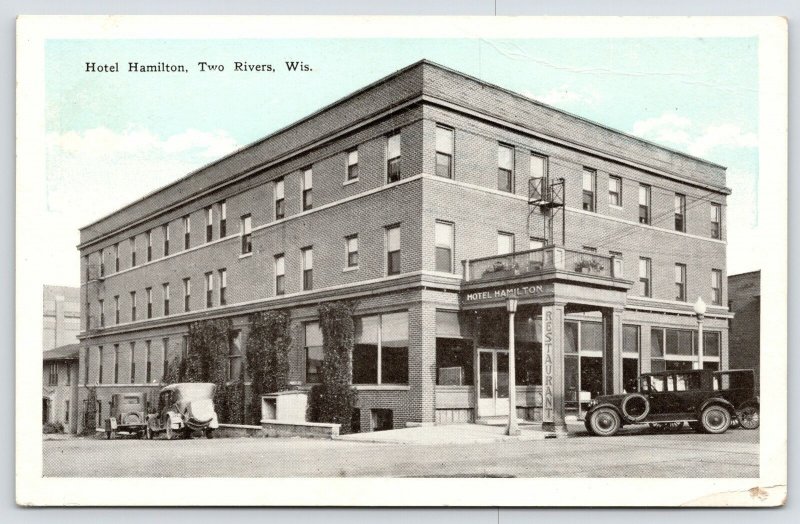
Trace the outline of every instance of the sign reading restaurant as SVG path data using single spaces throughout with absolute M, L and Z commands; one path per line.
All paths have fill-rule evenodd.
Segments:
M 510 297 L 514 297 L 520 299 L 549 295 L 553 293 L 554 289 L 552 284 L 533 284 L 529 285 L 525 285 L 497 288 L 493 289 L 467 292 L 462 294 L 462 300 L 464 304 L 475 304 L 491 302 L 501 302 Z

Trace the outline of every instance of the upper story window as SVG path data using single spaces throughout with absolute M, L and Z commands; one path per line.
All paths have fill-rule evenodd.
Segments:
M 686 301 L 687 294 L 686 291 L 686 265 L 678 263 L 675 266 L 675 274 L 676 300 L 681 301 Z
M 153 288 L 149 287 L 145 289 L 146 293 L 147 309 L 147 317 L 148 319 L 152 318 L 153 314 L 152 290 L 152 289 Z
M 401 231 L 399 225 L 386 227 L 386 243 L 387 261 L 386 266 L 388 275 L 400 274 L 401 270 Z
M 685 216 L 686 212 L 686 196 L 681 194 L 676 193 L 674 197 L 674 208 L 675 206 L 674 214 L 675 230 L 678 231 L 685 232 L 686 230 Z
M 545 240 L 540 238 L 531 237 L 529 240 L 529 249 L 531 250 L 535 250 L 542 249 L 545 245 Z
M 313 172 L 311 167 L 303 171 L 302 201 L 303 205 L 303 211 L 307 210 L 312 209 L 313 205 Z
M 304 325 L 306 368 L 306 374 L 305 379 L 306 383 L 317 383 L 321 382 L 322 376 L 321 377 L 324 358 L 322 339 L 322 334 L 319 322 L 309 322 Z
M 206 303 L 206 307 L 209 308 L 213 306 L 213 287 L 214 289 L 213 273 L 208 271 L 205 275 L 205 281 Z
M 547 174 L 547 157 L 534 153 L 532 153 L 530 157 L 530 174 L 531 178 L 540 179 L 546 178 Z
M 507 192 L 513 192 L 514 160 L 514 151 L 512 147 L 507 146 L 500 144 L 498 147 L 498 172 L 497 176 L 498 182 L 498 189 Z
M 582 175 L 582 210 L 595 212 L 596 208 L 595 192 L 596 184 L 596 171 L 584 167 Z
M 184 278 L 183 281 L 184 308 L 184 312 L 190 312 L 191 285 L 191 278 Z
M 609 176 L 609 205 L 618 207 L 622 207 L 622 178 L 615 176 Z
M 387 179 L 388 183 L 397 182 L 401 177 L 401 170 L 400 166 L 401 156 L 401 136 L 399 132 L 397 132 L 387 137 Z
M 219 275 L 220 285 L 220 305 L 226 305 L 227 303 L 226 293 L 227 285 L 227 272 L 225 268 L 218 270 Z
M 357 180 L 359 176 L 359 168 L 358 164 L 359 160 L 358 151 L 357 149 L 352 149 L 346 153 L 347 161 L 347 180 L 350 181 Z
M 162 225 L 163 249 L 163 256 L 167 257 L 170 253 L 170 240 L 169 225 Z
M 252 222 L 251 215 L 248 214 L 241 217 L 241 250 L 242 254 L 252 253 Z
M 313 250 L 310 246 L 301 250 L 302 258 L 303 282 L 303 290 L 311 290 L 313 287 Z
M 206 225 L 205 238 L 206 242 L 211 242 L 213 239 L 213 206 L 209 206 L 204 209 L 205 215 L 205 221 Z
M 105 325 L 104 304 L 104 300 L 100 299 L 98 302 L 98 305 L 100 313 L 100 327 L 104 327 Z
M 135 267 L 137 264 L 136 242 L 136 238 L 135 237 L 131 237 L 129 241 L 130 251 L 130 255 L 131 267 Z
M 435 175 L 447 178 L 453 178 L 453 165 L 454 143 L 454 129 L 438 126 L 436 128 L 436 168 Z
M 53 386 L 58 386 L 58 365 L 56 362 L 52 362 L 49 364 L 48 385 Z
M 721 205 L 716 203 L 712 203 L 710 209 L 711 231 L 711 238 L 717 239 L 721 239 Z
M 435 267 L 436 271 L 451 273 L 453 272 L 453 261 L 454 225 L 447 222 L 435 221 Z
M 135 383 L 136 375 L 136 368 L 135 347 L 135 343 L 133 340 L 130 344 L 130 365 L 129 374 L 130 372 L 129 381 L 132 385 Z M 118 361 L 118 357 L 115 357 L 115 365 Z
M 119 272 L 120 270 L 119 246 L 119 245 L 118 243 L 114 245 L 114 248 L 115 272 Z
M 190 247 L 191 221 L 190 216 L 191 215 L 187 215 L 183 217 L 184 241 L 184 250 L 188 250 Z
M 274 182 L 275 213 L 275 219 L 278 220 L 285 218 L 285 183 L 283 177 Z
M 136 321 L 137 319 L 137 298 L 136 291 L 131 291 L 130 293 L 131 305 L 131 321 Z
M 285 258 L 283 254 L 275 255 L 274 268 L 275 266 L 275 295 L 281 295 L 285 294 Z
M 503 255 L 513 253 L 515 248 L 515 241 L 514 234 L 505 232 L 498 232 L 497 241 L 497 255 Z
M 717 269 L 712 269 L 711 276 L 712 298 L 712 305 L 722 305 L 722 271 Z
M 102 249 L 97 253 L 99 253 L 100 263 L 100 277 L 103 277 L 105 274 L 105 251 L 106 250 Z
M 104 365 L 104 354 L 103 347 L 101 344 L 98 348 L 98 377 L 97 382 L 101 384 L 104 383 L 104 375 L 103 371 Z M 100 401 L 98 401 L 98 405 L 100 405 Z
M 359 258 L 358 235 L 352 235 L 345 238 L 346 248 L 346 268 L 353 268 L 358 267 L 359 263 Z
M 163 315 L 167 317 L 170 313 L 170 287 L 169 283 L 162 284 L 163 306 Z
M 651 189 L 649 185 L 640 184 L 639 189 L 639 223 L 644 224 L 651 224 Z
M 145 379 L 145 383 L 149 384 L 152 379 L 152 360 L 151 341 L 147 339 L 146 344 L 146 351 L 145 358 L 146 368 Z
M 226 237 L 227 233 L 227 207 L 226 200 L 222 200 L 219 204 L 220 221 L 219 225 L 220 231 L 220 238 Z
M 152 261 L 153 256 L 152 251 L 152 230 L 148 230 L 146 233 L 147 249 L 147 260 L 148 262 Z
M 651 297 L 651 259 L 643 257 L 639 259 L 639 281 L 641 286 L 640 291 L 641 296 L 647 297 Z
M 120 310 L 119 299 L 119 295 L 115 295 L 117 296 L 114 296 L 114 312 L 115 324 L 119 324 L 120 322 Z

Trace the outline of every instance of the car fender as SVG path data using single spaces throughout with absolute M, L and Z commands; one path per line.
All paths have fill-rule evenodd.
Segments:
M 720 397 L 713 397 L 705 400 L 699 407 L 696 413 L 698 420 L 703 411 L 707 407 L 711 405 L 720 405 L 724 407 L 733 415 L 737 412 L 735 408 L 728 400 Z
M 747 407 L 755 407 L 756 409 L 760 409 L 760 404 L 758 399 L 752 399 L 744 402 L 738 406 L 737 410 L 739 410 L 743 409 Z
M 219 427 L 218 418 L 216 414 L 217 413 L 215 413 L 211 421 L 208 426 L 208 427 L 212 429 L 216 429 Z
M 588 410 L 585 416 L 585 420 L 589 420 L 593 412 L 600 408 L 608 407 L 614 410 L 620 418 L 620 421 L 623 426 L 626 422 L 626 419 L 623 414 L 619 406 L 609 402 L 605 402 L 593 406 Z
M 112 417 L 109 418 L 105 420 L 105 430 L 108 431 L 113 431 L 117 429 L 117 425 L 116 418 Z

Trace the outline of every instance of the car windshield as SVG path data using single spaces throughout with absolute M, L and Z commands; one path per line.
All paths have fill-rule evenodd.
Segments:
M 665 377 L 661 376 L 650 376 L 650 390 L 658 392 L 665 392 Z
M 123 403 L 127 405 L 138 405 L 140 402 L 139 397 L 133 396 L 125 396 L 124 399 Z
M 693 374 L 675 374 L 676 387 L 676 391 L 682 391 L 697 390 L 701 389 L 701 376 L 695 373 Z

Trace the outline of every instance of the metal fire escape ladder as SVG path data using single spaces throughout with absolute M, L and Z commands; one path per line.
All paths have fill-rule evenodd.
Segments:
M 560 213 L 561 219 L 561 245 L 565 245 L 565 223 L 564 202 L 565 182 L 564 178 L 559 178 L 551 183 L 549 177 L 529 178 L 529 190 L 528 201 L 529 205 L 528 222 L 528 231 L 530 232 L 531 217 L 536 211 L 543 217 L 543 227 L 542 236 L 545 240 L 546 245 L 554 245 L 554 231 L 553 224 Z

